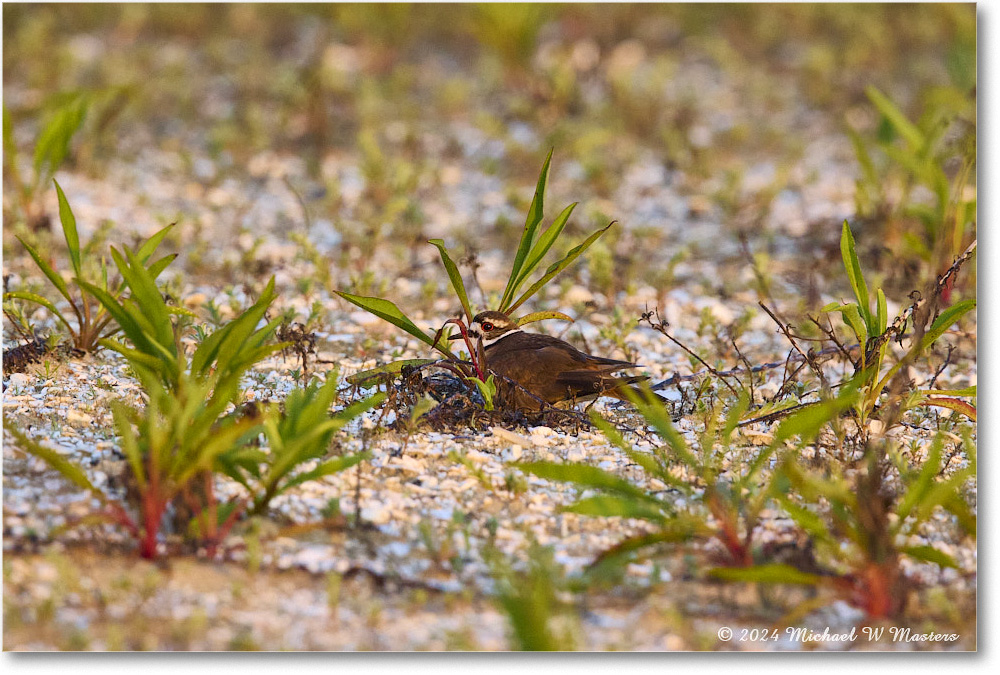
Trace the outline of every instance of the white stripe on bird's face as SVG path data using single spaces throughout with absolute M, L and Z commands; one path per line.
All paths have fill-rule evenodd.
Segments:
M 484 347 L 491 345 L 513 334 L 524 332 L 519 328 L 515 328 L 495 336 L 491 338 L 486 338 L 482 340 Z

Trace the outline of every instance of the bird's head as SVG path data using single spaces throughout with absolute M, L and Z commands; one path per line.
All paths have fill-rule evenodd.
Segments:
M 468 329 L 468 336 L 474 340 L 482 340 L 484 346 L 488 346 L 511 333 L 520 331 L 517 323 L 504 313 L 497 311 L 484 311 L 476 315 Z M 454 335 L 449 339 L 460 339 L 462 335 Z

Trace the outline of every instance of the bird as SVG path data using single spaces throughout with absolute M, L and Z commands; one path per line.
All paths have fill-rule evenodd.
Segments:
M 550 405 L 571 401 L 586 401 L 602 395 L 628 401 L 627 389 L 642 399 L 649 398 L 643 391 L 630 385 L 646 380 L 648 376 L 614 376 L 619 371 L 637 367 L 635 363 L 591 355 L 581 351 L 568 342 L 553 336 L 526 332 L 503 311 L 484 311 L 476 314 L 467 331 L 477 350 L 484 357 L 486 369 L 497 375 L 497 397 L 502 406 L 536 412 Z M 462 339 L 460 333 L 448 339 Z M 650 392 L 658 400 L 664 399 Z

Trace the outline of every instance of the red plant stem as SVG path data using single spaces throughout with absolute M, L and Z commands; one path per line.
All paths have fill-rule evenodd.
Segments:
M 457 325 L 469 352 L 470 357 L 479 379 L 485 381 L 486 377 L 480 362 L 478 351 L 472 345 L 469 338 L 466 325 L 459 319 L 450 319 L 445 322 L 446 326 L 448 323 Z

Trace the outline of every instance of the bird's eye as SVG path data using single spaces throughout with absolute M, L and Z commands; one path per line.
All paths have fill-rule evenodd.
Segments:
M 488 332 L 488 331 L 492 331 L 494 329 L 494 325 L 490 322 L 486 322 L 482 324 L 482 329 Z

